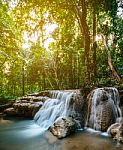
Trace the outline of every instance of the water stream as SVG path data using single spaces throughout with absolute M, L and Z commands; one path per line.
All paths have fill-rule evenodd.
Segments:
M 27 120 L 19 118 L 5 118 L 1 117 L 0 120 L 0 150 L 123 150 L 123 147 L 117 143 L 110 137 L 98 131 L 93 131 L 86 128 L 83 130 L 78 130 L 75 134 L 71 135 L 66 138 L 59 140 L 54 136 L 47 130 L 59 117 L 64 117 L 68 116 L 74 111 L 75 107 L 74 103 L 72 103 L 72 108 L 71 106 L 71 102 L 72 102 L 75 95 L 76 94 L 72 92 L 68 92 L 56 91 L 51 93 L 51 97 L 47 99 L 43 105 L 34 117 L 35 121 L 33 120 Z M 106 100 L 105 98 L 101 100 L 100 94 L 101 96 L 102 94 L 102 89 L 98 89 L 100 90 L 95 91 L 95 93 L 92 97 L 92 106 L 90 112 L 90 116 L 89 121 L 92 125 L 92 128 L 99 130 L 100 130 L 101 126 L 100 122 L 102 122 L 103 114 L 104 114 L 103 110 L 105 105 L 102 104 L 107 104 L 107 98 L 109 101 L 108 106 L 110 106 L 111 110 L 111 115 L 112 115 L 109 119 L 113 116 L 115 120 L 114 121 L 120 116 L 120 112 L 118 104 L 117 94 L 117 90 L 113 90 L 113 95 L 109 96 L 111 95 L 106 95 Z M 96 117 L 99 116 L 99 119 Z M 110 90 L 109 93 L 110 94 Z
M 0 122 L 0 150 L 122 150 L 121 146 L 114 142 L 110 137 L 102 135 L 101 134 L 97 132 L 93 132 L 89 130 L 78 131 L 77 133 L 70 136 L 64 139 L 60 140 L 59 140 L 55 137 L 48 131 L 42 132 L 42 130 L 38 125 L 37 126 L 33 120 L 27 120 L 15 118 L 8 118 L 2 119 L 1 117 Z
M 52 98 L 48 98 L 45 102 L 44 104 L 36 114 L 34 118 L 34 119 L 37 123 L 38 124 L 45 130 L 46 130 L 51 126 L 52 126 L 55 121 L 59 118 L 61 117 L 65 117 L 69 115 L 69 111 L 70 107 L 69 104 L 71 100 L 72 96 L 76 93 L 68 92 L 56 91 L 52 93 Z

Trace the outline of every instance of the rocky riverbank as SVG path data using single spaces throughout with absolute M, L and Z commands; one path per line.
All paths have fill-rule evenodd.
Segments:
M 42 96 L 38 96 L 34 95 L 36 96 L 32 95 L 34 96 L 27 96 L 21 97 L 17 99 L 16 100 L 11 107 L 8 108 L 4 110 L 4 113 L 8 116 L 17 116 L 29 118 L 33 118 L 37 111 L 40 109 L 47 98 L 48 97 Z
M 119 95 L 117 89 L 113 88 L 98 88 L 100 89 L 95 89 L 90 92 L 87 97 L 88 98 L 83 97 L 80 91 L 79 90 L 59 91 L 45 91 L 38 93 L 31 94 L 23 97 L 18 98 L 10 107 L 4 110 L 4 113 L 8 116 L 15 116 L 33 118 L 38 111 L 39 111 L 36 121 L 41 117 L 40 113 L 46 113 L 44 115 L 48 120 L 52 119 L 48 115 L 55 114 L 54 121 L 50 127 L 49 125 L 49 130 L 56 136 L 59 138 L 63 138 L 75 132 L 77 128 L 84 128 L 85 126 L 90 127 L 96 130 L 105 131 L 108 129 L 108 133 L 116 140 L 122 142 L 121 138 L 122 140 L 123 135 L 121 131 L 122 131 L 122 122 L 120 122 L 116 127 L 115 125 L 117 118 L 121 116 L 119 108 L 119 105 L 122 111 L 123 105 L 123 91 L 120 91 L 120 101 L 119 99 Z M 59 113 L 58 113 L 57 109 L 61 109 L 62 103 L 58 102 L 62 101 L 65 97 L 66 99 L 68 94 L 69 99 L 65 101 L 64 109 L 68 109 L 69 110 L 65 111 L 60 110 Z M 62 113 L 65 112 L 65 116 L 61 115 L 60 119 L 59 117 L 60 113 Z M 51 112 L 45 112 L 45 110 L 46 109 L 51 109 Z M 114 132 L 114 128 L 116 128 L 115 133 Z M 41 111 L 40 110 L 39 112 L 40 108 L 42 108 Z M 39 122 L 42 120 L 40 118 Z M 69 93 L 73 93 L 74 94 L 69 94 Z M 58 99 L 59 100 L 54 100 L 54 99 Z M 50 106 L 54 106 L 52 107 L 50 108 Z M 55 106 L 60 105 L 57 107 Z

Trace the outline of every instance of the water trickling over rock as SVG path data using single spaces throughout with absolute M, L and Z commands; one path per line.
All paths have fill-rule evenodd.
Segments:
M 119 96 L 118 92 L 116 88 L 97 88 L 90 93 L 88 97 L 88 111 L 87 126 L 92 128 L 96 130 L 105 131 L 106 131 L 109 126 L 114 123 L 115 123 L 117 118 L 121 116 L 121 112 L 119 106 Z
M 34 118 L 34 119 L 40 126 L 46 130 L 54 124 L 60 118 L 64 118 L 68 117 L 71 118 L 72 121 L 78 125 L 76 126 L 84 126 L 84 123 L 82 115 L 83 113 L 81 111 L 83 106 L 81 96 L 80 96 L 74 92 L 64 91 L 52 91 L 50 95 L 51 95 L 51 98 L 48 98 L 45 102 L 44 104 L 36 114 Z M 78 108 L 79 106 L 79 110 Z
M 50 127 L 54 127 L 54 123 L 55 123 L 61 118 L 65 119 L 64 118 L 68 117 L 68 120 L 71 120 L 76 124 L 77 128 L 82 128 L 86 126 L 92 128 L 96 130 L 102 131 L 106 131 L 111 124 L 115 123 L 117 118 L 121 116 L 121 112 L 119 106 L 119 94 L 116 88 L 109 88 L 105 87 L 107 88 L 99 88 L 95 89 L 89 94 L 88 99 L 84 101 L 81 95 L 77 93 L 72 91 L 54 91 L 50 92 L 50 98 L 48 98 L 40 109 L 37 113 L 34 118 L 37 123 L 43 128 L 46 130 Z M 59 121 L 63 122 L 62 120 Z M 85 124 L 86 121 L 86 125 Z
M 76 129 L 81 128 L 88 127 L 101 131 L 107 131 L 108 127 L 113 124 L 116 123 L 117 118 L 121 116 L 121 112 L 119 106 L 119 96 L 118 92 L 116 88 L 109 88 L 105 87 L 107 88 L 99 88 L 95 89 L 88 95 L 87 99 L 84 99 L 79 90 L 59 91 L 44 91 L 36 94 L 32 94 L 28 96 L 23 97 L 17 100 L 9 110 L 5 110 L 6 114 L 9 115 L 22 116 L 26 117 L 29 116 L 33 117 L 35 115 L 34 119 L 41 127 L 44 130 L 50 129 L 51 132 L 59 138 L 62 138 L 70 134 Z

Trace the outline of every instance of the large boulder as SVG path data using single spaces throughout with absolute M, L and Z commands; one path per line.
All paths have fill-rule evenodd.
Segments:
M 52 133 L 52 134 L 56 136 L 60 139 L 65 137 L 75 132 L 76 128 L 76 124 L 77 123 L 73 122 L 73 120 L 67 117 L 63 117 L 65 118 L 58 118 L 55 122 L 52 127 L 49 128 L 49 129 Z
M 113 139 L 123 144 L 123 119 L 121 119 L 120 122 L 112 124 L 108 129 L 107 131 L 109 135 L 110 134 Z

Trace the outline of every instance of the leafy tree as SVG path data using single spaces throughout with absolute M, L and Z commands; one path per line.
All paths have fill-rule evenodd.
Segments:
M 122 36 L 123 19 L 117 15 L 118 9 L 122 3 L 115 1 L 95 0 L 49 0 L 31 1 L 27 0 L 19 1 L 9 1 L 5 0 L 0 3 L 1 8 L 0 13 L 1 18 L 0 23 L 0 29 L 1 33 L 0 42 L 1 49 L 0 50 L 0 64 L 1 72 L 0 81 L 1 85 L 0 87 L 3 94 L 9 95 L 23 95 L 30 92 L 48 89 L 70 89 L 79 88 L 83 85 L 85 86 L 89 85 L 93 86 L 93 85 L 106 82 L 105 84 L 114 79 L 111 72 L 111 66 L 108 68 L 109 57 L 112 66 L 115 68 L 118 75 L 123 73 L 122 68 L 123 63 L 122 58 L 123 34 Z M 106 47 L 104 45 L 104 41 L 101 37 L 105 37 Z

